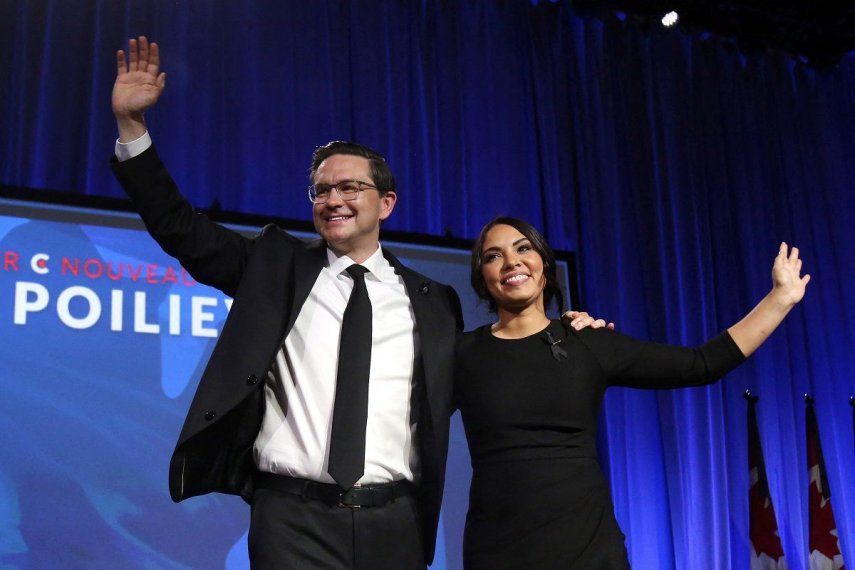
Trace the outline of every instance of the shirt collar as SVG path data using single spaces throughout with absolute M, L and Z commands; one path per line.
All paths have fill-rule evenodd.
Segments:
M 378 247 L 373 254 L 366 259 L 362 264 L 377 279 L 381 279 L 382 271 L 390 266 L 388 262 L 383 255 L 382 248 L 378 242 Z M 327 248 L 327 258 L 328 266 L 333 275 L 338 275 L 356 262 L 347 255 L 338 256 L 329 248 Z

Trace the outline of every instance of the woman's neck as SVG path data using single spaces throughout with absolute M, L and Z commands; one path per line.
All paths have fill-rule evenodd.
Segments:
M 510 339 L 526 337 L 536 333 L 544 329 L 550 322 L 542 307 L 534 306 L 530 306 L 518 311 L 509 310 L 499 307 L 497 312 L 499 320 L 491 326 L 491 332 L 497 337 Z

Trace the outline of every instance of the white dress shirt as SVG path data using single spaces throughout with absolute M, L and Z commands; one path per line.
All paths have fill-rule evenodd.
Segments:
M 348 256 L 337 257 L 329 248 L 327 252 L 328 265 L 322 269 L 276 359 L 265 386 L 266 407 L 263 423 L 253 449 L 259 470 L 330 483 L 334 482 L 327 472 L 340 338 L 343 315 L 353 287 L 353 278 L 344 270 L 354 263 Z M 415 442 L 415 411 L 411 409 L 417 338 L 411 306 L 402 279 L 395 272 L 379 248 L 363 264 L 368 270 L 365 276 L 366 287 L 372 306 L 372 348 L 369 382 L 365 472 L 359 483 L 379 483 L 402 479 L 414 480 L 417 473 L 417 456 Z
M 261 428 L 254 444 L 254 456 L 257 467 L 263 471 L 334 484 L 327 471 L 340 337 L 343 315 L 354 283 L 345 269 L 355 262 L 346 256 L 338 257 L 327 248 L 327 264 L 321 271 L 292 328 L 278 352 L 265 384 L 265 410 Z M 365 276 L 366 287 L 372 306 L 372 348 L 369 383 L 365 470 L 359 484 L 379 483 L 403 479 L 416 480 L 418 473 L 418 455 L 415 438 L 417 412 L 414 408 L 414 367 L 419 350 L 419 340 L 411 305 L 402 279 L 384 257 L 380 245 L 362 265 L 369 271 Z M 142 154 L 152 143 L 147 132 L 137 140 L 127 143 L 116 142 L 116 156 L 121 161 Z

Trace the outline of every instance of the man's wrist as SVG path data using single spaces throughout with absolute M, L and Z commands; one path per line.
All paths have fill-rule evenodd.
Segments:
M 134 114 L 130 115 L 116 116 L 117 124 L 119 135 L 119 141 L 122 143 L 128 143 L 138 139 L 147 132 L 146 126 L 142 114 Z
M 121 139 L 116 141 L 115 148 L 115 153 L 118 160 L 120 162 L 133 158 L 141 154 L 152 145 L 151 137 L 147 131 L 143 131 L 142 135 L 135 139 L 124 143 Z

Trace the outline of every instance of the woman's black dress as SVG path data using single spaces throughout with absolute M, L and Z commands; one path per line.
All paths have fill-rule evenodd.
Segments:
M 543 332 L 525 338 L 509 340 L 493 336 L 488 325 L 462 335 L 458 343 L 455 388 L 472 458 L 473 475 L 464 541 L 464 564 L 469 569 L 535 568 L 539 569 L 562 568 L 596 569 L 629 568 L 623 536 L 615 520 L 609 489 L 597 461 L 596 444 L 597 416 L 605 389 L 610 386 L 645 388 L 670 388 L 711 384 L 745 359 L 727 332 L 694 349 L 638 341 L 605 329 L 568 330 L 555 320 Z

